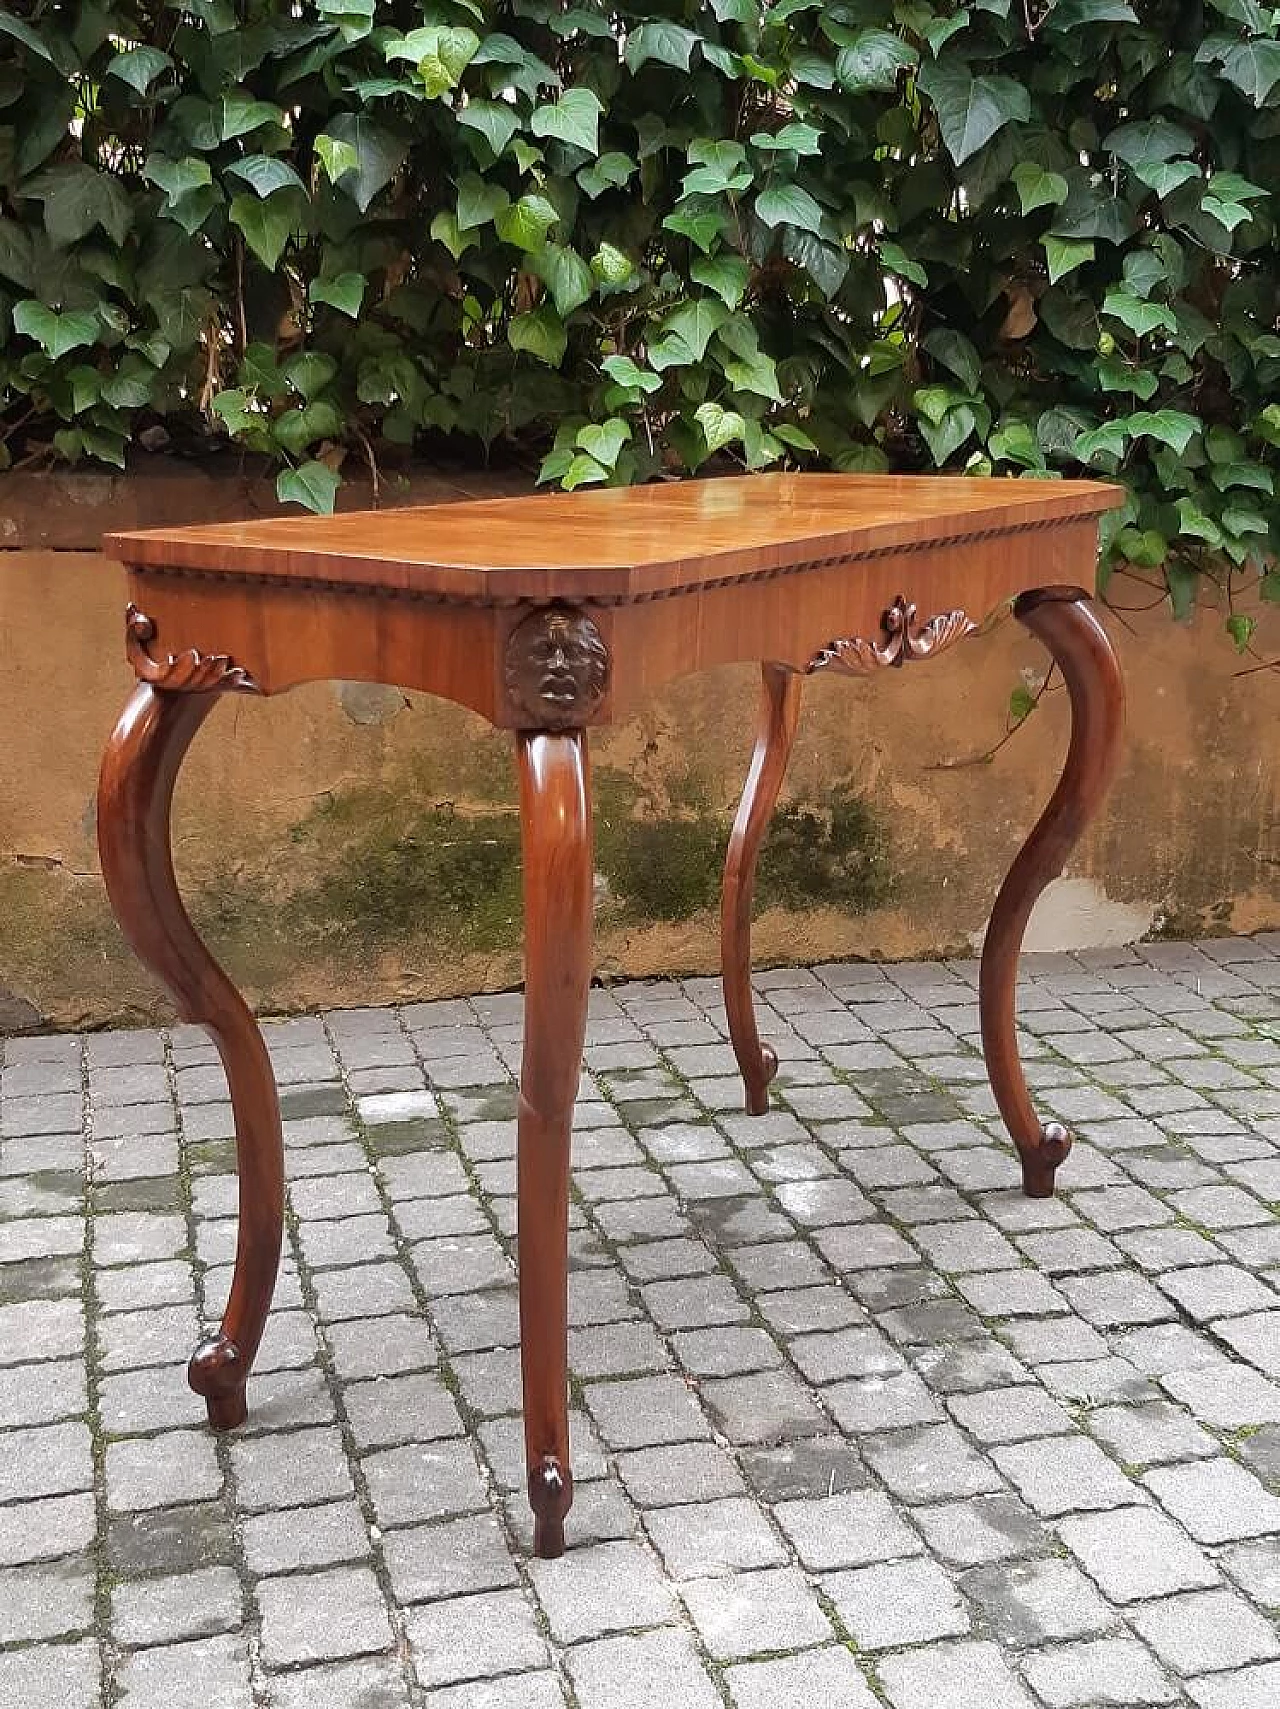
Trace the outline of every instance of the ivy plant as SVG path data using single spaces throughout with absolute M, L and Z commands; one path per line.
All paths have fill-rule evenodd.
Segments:
M 221 436 L 278 464 L 280 497 L 326 511 L 351 467 L 379 469 L 442 446 L 535 459 L 543 480 L 569 487 L 638 481 L 723 465 L 1117 477 L 1129 498 L 1107 521 L 1107 555 L 1157 582 L 1184 614 L 1203 572 L 1279 600 L 1280 295 L 1275 190 L 1280 183 L 1280 11 L 1251 0 L 651 0 L 642 6 L 549 0 L 0 0 L 0 460 L 17 465 L 90 457 L 123 466 L 130 444 L 186 451 Z M 1232 639 L 1250 649 L 1253 620 L 1232 613 Z

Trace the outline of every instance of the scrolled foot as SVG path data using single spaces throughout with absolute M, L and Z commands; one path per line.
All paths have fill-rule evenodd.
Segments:
M 766 662 L 762 670 L 762 700 L 757 741 L 729 843 L 723 881 L 721 920 L 722 985 L 730 1037 L 743 1081 L 746 1113 L 760 1116 L 768 1110 L 768 1087 L 779 1067 L 775 1051 L 759 1040 L 750 979 L 750 929 L 756 862 L 785 773 L 799 715 L 802 678 L 779 665 Z
M 752 1116 L 766 1114 L 769 1106 L 768 1087 L 777 1074 L 779 1065 L 776 1053 L 770 1045 L 762 1042 L 759 1046 L 758 1065 L 751 1071 L 743 1069 L 745 1111 Z
M 1023 938 L 1035 902 L 1047 885 L 1062 874 L 1071 852 L 1101 804 L 1118 763 L 1123 720 L 1123 687 L 1117 660 L 1083 589 L 1052 587 L 1021 595 L 1013 609 L 1019 620 L 1046 645 L 1063 674 L 1071 702 L 1071 736 L 1061 778 L 1049 802 L 1014 861 L 996 899 L 983 946 L 979 980 L 979 1002 L 983 1048 L 993 1093 L 1005 1125 L 1021 1154 L 1024 1192 L 1035 1199 L 1053 1196 L 1055 1172 L 1071 1147 L 1071 1133 L 1058 1122 L 1042 1124 L 1031 1100 L 1018 1051 L 1016 1012 L 1017 965 Z
M 235 1342 L 223 1335 L 215 1335 L 200 1343 L 191 1356 L 187 1372 L 189 1387 L 205 1399 L 209 1421 L 213 1430 L 224 1431 L 238 1427 L 247 1418 L 246 1386 L 248 1374 L 247 1364 Z
M 1040 1130 L 1039 1142 L 1021 1151 L 1023 1189 L 1025 1196 L 1038 1199 L 1051 1198 L 1054 1194 L 1056 1170 L 1069 1153 L 1073 1140 L 1072 1132 L 1058 1122 L 1048 1122 Z
M 557 1558 L 565 1552 L 564 1521 L 572 1504 L 573 1494 L 571 1475 L 554 1456 L 548 1455 L 530 1473 L 528 1481 L 529 1501 L 534 1514 L 534 1553 L 539 1558 L 550 1559 Z

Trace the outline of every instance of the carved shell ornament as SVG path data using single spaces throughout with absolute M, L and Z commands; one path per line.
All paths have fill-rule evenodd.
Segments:
M 851 676 L 871 674 L 880 668 L 899 667 L 910 661 L 929 659 L 977 630 L 978 626 L 962 609 L 955 609 L 920 622 L 915 605 L 900 594 L 882 616 L 883 640 L 860 638 L 832 640 L 816 654 L 806 667 L 806 675 L 828 668 Z
M 602 702 L 609 679 L 609 653 L 597 625 L 582 612 L 566 607 L 549 607 L 532 613 L 515 627 L 508 638 L 505 655 L 505 685 L 510 702 L 527 728 L 560 729 L 584 723 Z
M 204 655 L 193 649 L 156 658 L 148 650 L 148 644 L 156 638 L 156 623 L 132 604 L 128 604 L 126 616 L 126 655 L 138 678 L 155 688 L 175 692 L 204 692 L 220 689 L 247 692 L 258 692 L 257 684 L 245 669 L 235 665 L 226 654 Z

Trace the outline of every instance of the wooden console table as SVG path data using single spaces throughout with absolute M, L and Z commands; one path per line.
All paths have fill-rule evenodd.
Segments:
M 1071 1135 L 1035 1115 L 1017 1054 L 1014 1001 L 1017 956 L 1030 910 L 1101 801 L 1117 760 L 1124 696 L 1115 656 L 1090 606 L 1099 513 L 1121 501 L 1120 489 L 1092 483 L 929 477 L 763 475 L 315 518 L 310 516 L 109 536 L 105 548 L 128 565 L 127 652 L 139 681 L 105 752 L 98 799 L 101 861 L 110 899 L 127 938 L 187 1018 L 209 1028 L 227 1071 L 236 1129 L 241 1208 L 233 1285 L 219 1332 L 196 1349 L 187 1372 L 218 1430 L 246 1418 L 245 1388 L 272 1296 L 281 1243 L 284 1184 L 279 1101 L 266 1048 L 250 1010 L 193 929 L 174 884 L 169 825 L 174 782 L 191 739 L 224 693 L 276 694 L 308 679 L 359 679 L 427 691 L 461 703 L 514 734 L 520 791 L 526 931 L 526 1018 L 518 1119 L 519 1281 L 528 1483 L 538 1554 L 559 1554 L 572 1493 L 567 1424 L 566 1283 L 570 1136 L 592 965 L 593 854 L 587 730 L 625 715 L 668 679 L 733 660 L 763 664 L 760 730 L 728 851 L 722 907 L 723 980 L 730 1032 L 751 1113 L 763 1112 L 777 1059 L 757 1033 L 749 979 L 749 925 L 755 860 L 785 772 L 805 676 L 825 671 L 863 676 L 925 660 L 967 636 L 1004 601 L 1058 661 L 1070 695 L 1073 731 L 1061 781 L 998 892 L 981 960 L 980 1003 L 984 1052 L 998 1107 L 1021 1156 L 1025 1191 L 1048 1196 Z

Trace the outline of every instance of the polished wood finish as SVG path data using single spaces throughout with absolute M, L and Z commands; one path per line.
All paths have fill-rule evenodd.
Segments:
M 570 1149 L 573 1109 L 581 1072 L 592 955 L 593 849 L 588 754 L 584 732 L 522 733 L 517 739 L 524 867 L 526 1007 L 518 1118 L 518 1227 L 521 1346 L 528 1495 L 535 1515 L 535 1553 L 546 1558 L 560 1555 L 564 1547 L 563 1523 L 573 1495 L 568 1442 L 567 1279 Z
M 628 602 L 833 562 L 842 564 L 966 535 L 995 535 L 1096 516 L 1120 498 L 1100 482 L 1020 482 L 1001 478 L 762 474 L 751 477 L 675 482 L 634 489 L 593 489 L 319 518 L 303 516 L 108 536 L 107 549 L 132 564 L 364 587 L 387 593 L 481 601 Z
M 746 1112 L 761 1115 L 768 1107 L 768 1085 L 777 1072 L 778 1060 L 773 1048 L 761 1042 L 756 1024 L 750 976 L 750 932 L 755 873 L 758 853 L 774 809 L 794 741 L 800 711 L 801 677 L 768 661 L 762 666 L 762 694 L 758 735 L 730 839 L 724 873 L 721 908 L 721 947 L 723 992 L 731 1041 L 744 1083 Z
M 266 1047 L 252 1013 L 194 929 L 180 898 L 172 865 L 170 818 L 174 786 L 185 752 L 219 697 L 217 689 L 200 692 L 165 691 L 144 682 L 135 690 L 107 746 L 101 770 L 98 803 L 99 846 L 104 880 L 112 906 L 132 949 L 168 990 L 182 1019 L 204 1025 L 212 1036 L 226 1071 L 233 1106 L 239 1182 L 239 1222 L 233 1283 L 219 1332 L 198 1346 L 187 1367 L 190 1386 L 205 1398 L 210 1423 L 218 1430 L 236 1427 L 246 1416 L 245 1385 L 260 1341 L 275 1284 L 282 1238 L 284 1180 L 281 1123 L 276 1085 Z
M 1017 949 L 1032 901 L 1097 803 L 1117 742 L 1117 681 L 1101 631 L 1074 594 L 1052 589 L 1092 578 L 1099 513 L 1122 500 L 1121 489 L 1092 483 L 851 476 L 764 475 L 319 518 L 305 517 L 110 537 L 128 567 L 127 654 L 141 683 L 106 753 L 99 801 L 103 865 L 112 902 L 131 942 L 187 1015 L 212 1029 L 232 1084 L 243 1202 L 235 1277 L 221 1334 L 195 1354 L 190 1374 L 220 1428 L 238 1422 L 278 1260 L 282 1193 L 279 1117 L 268 1059 L 251 1016 L 191 927 L 174 886 L 167 827 L 174 779 L 187 744 L 221 691 L 272 693 L 324 677 L 385 682 L 449 698 L 516 732 L 526 901 L 526 1030 L 518 1124 L 520 1298 L 527 1462 L 537 1552 L 559 1554 L 572 1495 L 567 1428 L 567 1244 L 570 1123 L 580 1069 L 591 958 L 592 863 L 586 727 L 614 722 L 674 677 L 732 661 L 765 662 L 762 724 L 726 861 L 722 927 L 725 1004 L 750 1111 L 763 1111 L 776 1060 L 756 1031 L 749 976 L 750 910 L 756 859 L 786 769 L 805 674 L 870 674 L 927 661 L 1010 603 L 1060 660 L 1071 690 L 1076 727 L 1062 785 L 1000 892 L 983 964 L 984 1038 L 999 1106 L 1024 1157 L 1028 1191 L 1048 1190 L 1059 1134 L 1036 1123 L 1017 1061 L 1012 992 Z
M 983 1047 L 992 1088 L 1004 1123 L 1020 1152 L 1025 1194 L 1037 1198 L 1052 1196 L 1056 1169 L 1069 1151 L 1073 1136 L 1060 1122 L 1041 1124 L 1031 1101 L 1018 1054 L 1015 1015 L 1017 963 L 1026 926 L 1037 898 L 1049 882 L 1061 875 L 1069 855 L 1103 801 L 1118 765 L 1124 713 L 1123 683 L 1115 654 L 1082 588 L 1046 588 L 1015 602 L 1014 615 L 1043 642 L 1060 668 L 1070 696 L 1073 726 L 1063 772 L 1049 803 L 1015 859 L 997 897 L 985 937 L 980 969 L 980 1012 Z

